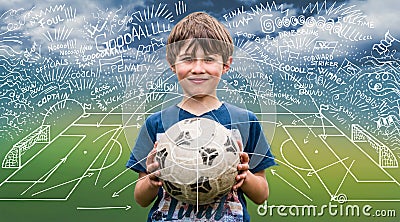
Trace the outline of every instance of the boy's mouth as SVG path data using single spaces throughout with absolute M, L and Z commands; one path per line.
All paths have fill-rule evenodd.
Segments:
M 193 83 L 198 84 L 200 84 L 208 80 L 208 78 L 204 77 L 189 77 L 188 80 Z

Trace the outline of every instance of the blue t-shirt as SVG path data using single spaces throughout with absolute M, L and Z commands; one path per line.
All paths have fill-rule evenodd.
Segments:
M 223 103 L 218 109 L 210 111 L 200 116 L 194 115 L 176 106 L 172 106 L 159 112 L 152 114 L 146 119 L 145 124 L 140 131 L 128 162 L 126 166 L 138 172 L 146 172 L 146 158 L 148 154 L 152 149 L 159 136 L 175 123 L 185 119 L 197 117 L 208 118 L 217 121 L 238 136 L 244 147 L 243 151 L 248 153 L 250 158 L 249 169 L 253 174 L 276 164 L 268 143 L 262 130 L 262 128 L 255 114 L 250 111 L 234 106 L 228 103 Z M 183 203 L 170 196 L 161 187 L 158 193 L 157 199 L 151 209 L 148 216 L 148 221 L 185 221 L 192 217 L 191 221 L 250 221 L 250 217 L 247 210 L 247 204 L 243 193 L 241 189 L 236 192 L 231 192 L 215 203 L 204 206 L 194 206 L 190 204 Z

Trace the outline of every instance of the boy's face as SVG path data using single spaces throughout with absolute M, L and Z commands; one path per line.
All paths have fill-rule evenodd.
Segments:
M 233 58 L 231 57 L 224 62 L 221 54 L 206 54 L 200 45 L 194 50 L 185 45 L 181 49 L 176 59 L 176 63 L 170 67 L 175 72 L 186 96 L 191 98 L 193 97 L 216 96 L 216 89 L 222 75 L 228 71 Z

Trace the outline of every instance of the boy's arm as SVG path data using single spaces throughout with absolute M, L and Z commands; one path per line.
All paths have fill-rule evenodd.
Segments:
M 233 187 L 234 190 L 241 188 L 244 193 L 256 204 L 263 204 L 267 199 L 269 195 L 269 190 L 268 183 L 265 176 L 265 171 L 261 170 L 253 174 L 249 171 L 249 167 L 248 163 L 249 161 L 249 157 L 247 153 L 244 152 L 240 154 L 241 160 L 241 164 L 238 165 L 238 169 L 240 173 L 236 177 L 237 182 Z
M 155 171 L 158 169 L 158 162 L 154 161 L 156 151 L 154 148 L 149 154 L 147 158 L 146 163 L 147 171 L 152 173 L 139 172 L 139 180 L 136 185 L 134 192 L 134 197 L 136 201 L 140 206 L 145 207 L 149 206 L 157 196 L 159 189 L 162 185 L 162 181 L 159 180 L 157 176 L 159 176 L 159 171 Z
M 160 185 L 161 187 L 162 182 L 160 181 L 155 181 L 151 180 L 147 173 L 141 172 L 139 174 L 139 178 L 141 178 L 141 180 L 137 182 L 134 192 L 134 197 L 136 201 L 140 206 L 145 207 L 149 206 L 157 196 Z

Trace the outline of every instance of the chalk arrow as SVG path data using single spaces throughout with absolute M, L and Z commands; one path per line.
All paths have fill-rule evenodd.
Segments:
M 118 209 L 123 209 L 127 211 L 127 210 L 131 209 L 131 206 L 129 205 L 125 205 L 127 206 L 119 206 L 121 207 L 116 206 L 112 207 L 113 206 L 109 207 L 77 207 L 77 210 L 103 210 Z
M 112 196 L 114 198 L 119 196 L 119 193 L 118 192 L 114 192 Z
M 65 157 L 59 160 L 61 161 L 49 171 L 45 174 L 38 180 L 21 193 L 20 195 L 23 195 L 34 186 L 41 181 L 45 181 L 58 169 L 60 165 L 66 162 L 67 158 L 68 157 Z
M 94 173 L 89 173 L 81 177 L 65 182 L 51 187 L 43 190 L 36 193 L 32 194 L 32 196 L 35 196 L 39 194 L 53 189 L 75 181 L 82 180 L 82 179 L 87 177 L 91 177 Z

